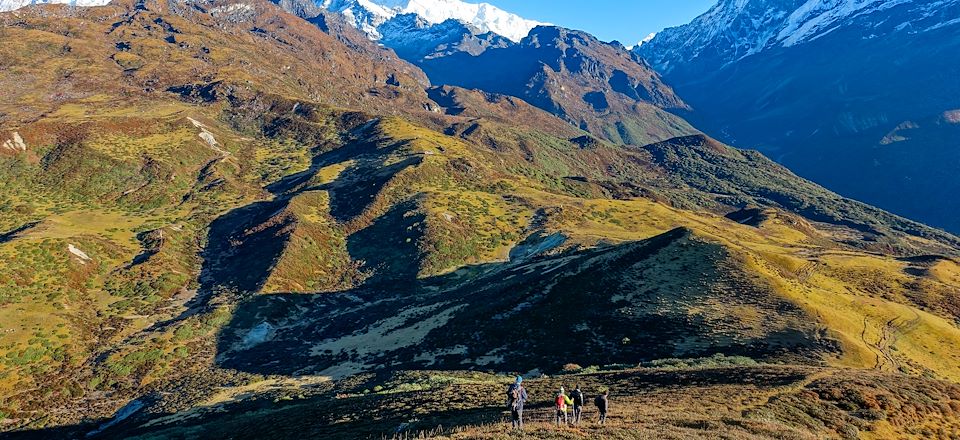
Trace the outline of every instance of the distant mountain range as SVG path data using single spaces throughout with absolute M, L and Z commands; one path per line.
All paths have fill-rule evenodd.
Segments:
M 374 38 L 391 37 L 396 38 L 396 34 L 390 34 L 391 27 L 388 23 L 395 18 L 410 14 L 414 14 L 429 24 L 439 24 L 449 20 L 455 20 L 476 28 L 482 33 L 493 32 L 517 42 L 528 34 L 530 30 L 541 23 L 523 18 L 486 3 L 471 3 L 455 0 L 316 0 L 318 5 L 331 11 L 341 13 L 358 28 Z
M 557 39 L 533 28 L 534 22 L 504 13 L 482 14 L 483 8 L 466 7 L 460 2 L 431 3 L 429 9 L 419 2 L 324 2 L 324 8 L 346 14 L 347 20 L 425 71 L 434 83 L 455 85 L 522 97 L 603 139 L 630 145 L 662 140 L 663 133 L 678 134 L 696 131 L 662 110 L 679 114 L 699 128 L 737 146 L 760 149 L 798 172 L 842 193 L 954 231 L 960 231 L 960 199 L 950 196 L 960 190 L 960 181 L 951 173 L 960 161 L 960 127 L 949 115 L 960 107 L 960 85 L 951 79 L 960 72 L 957 56 L 960 3 L 955 0 L 924 1 L 884 0 L 724 0 L 688 25 L 649 36 L 631 50 L 637 55 L 628 69 L 609 66 L 611 49 L 587 34 L 564 30 L 551 31 Z M 568 63 L 550 62 L 577 57 L 550 52 L 575 40 L 595 49 L 570 49 L 601 68 L 596 81 L 584 80 L 593 73 L 572 72 Z M 632 120 L 662 121 L 660 131 L 642 132 Z M 575 82 L 584 87 L 577 97 L 567 87 Z M 657 73 L 641 73 L 648 61 Z
M 480 33 L 492 32 L 513 41 L 520 41 L 533 28 L 544 23 L 526 19 L 486 3 L 474 3 L 455 0 L 296 0 L 286 2 L 288 9 L 294 7 L 311 11 L 315 16 L 318 8 L 341 14 L 355 27 L 362 31 L 373 39 L 390 38 L 397 39 L 400 35 L 395 31 L 404 29 L 395 20 L 402 22 L 410 20 L 413 15 L 421 22 L 421 27 L 441 24 L 449 20 L 461 23 L 475 29 Z M 13 10 L 33 4 L 66 4 L 85 7 L 105 5 L 111 0 L 0 0 L 0 12 Z
M 538 427 L 522 434 L 530 439 L 577 438 L 648 438 L 675 431 L 685 438 L 895 438 L 946 436 L 960 421 L 960 237 L 843 196 L 803 178 L 756 150 L 738 149 L 703 133 L 685 120 L 704 116 L 705 95 L 678 93 L 642 54 L 659 36 L 633 50 L 580 31 L 527 23 L 487 7 L 457 2 L 317 2 L 301 0 L 117 0 L 96 8 L 36 4 L 0 16 L 0 438 L 114 439 L 143 438 L 502 438 L 503 387 L 521 373 L 530 385 L 531 414 L 550 416 L 554 389 L 579 384 L 614 390 L 616 423 L 568 428 Z M 744 62 L 791 50 L 822 73 L 799 92 L 765 102 L 752 116 L 806 118 L 819 115 L 823 87 L 844 71 L 840 108 L 863 113 L 882 105 L 890 112 L 950 102 L 952 71 L 930 55 L 953 49 L 949 25 L 914 35 L 940 37 L 914 58 L 927 81 L 926 99 L 869 100 L 865 90 L 884 91 L 871 75 L 904 59 L 892 55 L 877 63 L 868 47 L 851 43 L 852 30 L 814 31 L 795 45 L 773 37 L 746 59 L 715 56 L 717 72 L 737 72 L 715 94 L 735 98 L 756 88 L 774 92 L 804 76 L 792 58 L 744 68 Z M 882 131 L 877 145 L 890 151 L 921 145 L 950 145 L 960 112 L 941 110 Z M 832 148 L 828 166 L 845 167 L 860 150 Z M 901 4 L 860 16 L 853 12 L 827 26 L 915 5 Z M 769 137 L 783 129 L 770 119 L 754 128 Z M 929 192 L 915 198 L 947 205 L 946 195 Z M 953 170 L 943 147 L 938 172 Z M 914 80 L 890 78 L 889 85 L 916 87 Z M 725 6 L 749 9 L 744 0 Z
M 66 4 L 74 6 L 85 7 L 99 6 L 107 4 L 110 0 L 0 0 L 0 12 L 15 10 L 29 5 L 56 4 Z
M 286 10 L 322 25 L 333 15 L 422 69 L 434 84 L 447 84 L 521 97 L 604 140 L 639 145 L 702 130 L 737 146 L 759 149 L 801 174 L 842 193 L 955 232 L 960 231 L 960 198 L 952 197 L 960 188 L 960 179 L 953 177 L 960 158 L 960 126 L 951 115 L 960 109 L 960 86 L 953 78 L 960 73 L 960 63 L 955 55 L 960 49 L 960 0 L 723 0 L 689 24 L 648 36 L 627 52 L 617 43 L 606 44 L 585 33 L 556 28 L 506 12 L 492 5 L 450 0 L 275 0 Z M 0 11 L 35 3 L 21 0 L 0 0 Z M 106 4 L 106 0 L 75 0 L 68 3 L 83 6 Z
M 724 0 L 688 25 L 665 30 L 634 51 L 650 62 L 694 109 L 685 116 L 697 127 L 739 146 L 760 149 L 801 174 L 842 193 L 952 231 L 960 232 L 960 176 L 960 127 L 953 116 L 960 105 L 960 5 L 959 1 L 861 0 L 809 1 L 801 0 Z

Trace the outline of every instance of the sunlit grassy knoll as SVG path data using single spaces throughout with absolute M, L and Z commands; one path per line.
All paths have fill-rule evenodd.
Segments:
M 941 282 L 954 286 L 960 286 L 960 264 L 951 260 L 942 260 L 937 262 L 929 268 L 927 273 Z
M 451 156 L 461 156 L 470 154 L 473 149 L 461 139 L 443 134 L 411 123 L 400 118 L 389 117 L 381 120 L 377 125 L 378 132 L 396 142 L 404 142 L 409 143 L 409 148 L 412 153 L 426 154 L 430 155 L 439 154 Z
M 35 228 L 27 232 L 24 236 L 39 239 L 49 238 L 66 239 L 86 234 L 94 235 L 108 239 L 123 247 L 127 248 L 130 257 L 135 254 L 139 247 L 135 239 L 135 231 L 149 221 L 149 218 L 142 216 L 135 216 L 122 212 L 103 210 L 79 210 L 58 214 L 49 215 Z
M 277 216 L 291 215 L 291 232 L 287 242 L 262 290 L 264 293 L 279 292 L 309 292 L 342 290 L 352 287 L 364 278 L 362 274 L 351 260 L 347 248 L 346 238 L 329 215 L 329 195 L 323 191 L 312 191 L 299 194 L 291 200 L 284 213 Z
M 887 371 L 898 371 L 916 374 L 928 374 L 953 380 L 960 378 L 960 370 L 956 366 L 960 356 L 960 333 L 953 324 L 943 317 L 873 295 L 864 289 L 870 286 L 836 279 L 814 272 L 806 281 L 801 281 L 771 276 L 769 278 L 777 290 L 803 308 L 843 344 L 843 356 L 828 361 L 856 368 L 875 368 Z M 758 272 L 770 274 L 770 264 L 754 258 L 754 266 Z M 876 268 L 891 263 L 874 256 Z
M 317 173 L 312 182 L 318 185 L 328 184 L 337 180 L 338 177 L 347 169 L 356 164 L 356 162 L 352 160 L 346 160 L 348 161 L 341 162 L 321 168 Z
M 480 192 L 460 191 L 439 191 L 428 193 L 425 204 L 432 230 L 437 231 L 445 230 L 452 234 L 457 233 L 462 234 L 475 246 L 464 259 L 453 260 L 460 264 L 508 260 L 509 251 L 520 239 L 533 214 L 528 207 L 509 201 L 498 195 Z M 449 242 L 451 238 L 436 237 L 432 238 L 444 242 Z
M 251 176 L 257 182 L 274 182 L 284 176 L 304 171 L 310 167 L 310 152 L 308 147 L 291 141 L 282 142 L 261 140 L 256 142 L 253 148 L 252 158 L 250 160 L 257 171 Z M 334 180 L 339 172 L 332 175 L 326 174 L 321 170 L 320 175 L 328 176 L 324 180 L 316 183 L 321 184 Z M 238 154 L 249 154 L 249 150 L 241 150 Z
M 68 101 L 60 106 L 50 117 L 63 123 L 78 123 L 117 120 L 140 120 L 144 123 L 151 124 L 169 121 L 185 115 L 197 118 L 206 111 L 188 105 L 182 102 L 172 99 L 155 100 L 148 103 L 140 99 L 123 99 L 111 94 L 99 93 L 94 95 L 75 100 Z

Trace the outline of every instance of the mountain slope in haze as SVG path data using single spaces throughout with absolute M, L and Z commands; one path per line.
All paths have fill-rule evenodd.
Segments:
M 421 71 L 373 43 L 333 13 L 300 20 L 269 1 L 129 2 L 78 10 L 53 4 L 0 15 L 1 59 L 0 73 L 0 279 L 0 429 L 28 437 L 89 438 L 213 435 L 283 437 L 292 431 L 343 438 L 392 435 L 400 425 L 455 430 L 497 418 L 503 403 L 489 393 L 505 377 L 476 370 L 549 372 L 542 389 L 580 378 L 561 373 L 608 370 L 589 384 L 637 389 L 635 404 L 662 401 L 671 415 L 623 414 L 622 433 L 643 433 L 642 420 L 669 420 L 704 438 L 723 431 L 763 438 L 824 436 L 870 429 L 889 436 L 953 424 L 954 381 L 960 380 L 960 244 L 956 237 L 843 197 L 802 179 L 756 152 L 737 150 L 702 135 L 681 136 L 639 146 L 608 142 L 518 97 L 448 86 L 429 87 Z M 544 28 L 537 51 L 570 53 L 559 70 L 586 82 L 606 75 L 586 57 L 622 56 L 622 48 L 594 46 L 583 36 Z M 450 410 L 417 422 L 419 408 L 437 409 L 432 397 L 477 395 L 480 399 L 445 398 Z M 712 392 L 711 406 L 670 407 L 679 388 L 689 400 Z M 652 133 L 662 126 L 636 119 L 639 128 Z M 676 367 L 673 373 L 636 367 Z
M 448 19 L 441 22 L 433 21 L 419 13 L 388 15 L 370 13 L 381 19 L 374 20 L 376 32 L 366 31 L 369 37 L 396 51 L 398 55 L 422 68 L 434 84 L 452 85 L 519 97 L 598 137 L 617 143 L 639 145 L 697 132 L 690 125 L 669 112 L 688 108 L 645 62 L 633 55 L 618 43 L 603 43 L 587 33 L 549 26 L 541 26 L 523 31 L 524 38 L 504 36 L 483 23 L 477 26 L 468 20 Z M 309 20 L 320 12 L 315 6 L 305 0 L 286 0 L 278 3 L 288 11 Z M 330 11 L 339 11 L 352 23 L 357 15 L 352 11 L 360 6 L 354 2 L 327 4 Z M 371 26 L 357 25 L 361 30 Z M 375 10 L 381 6 L 367 5 Z M 454 7 L 446 4 L 441 9 Z
M 686 116 L 694 125 L 730 143 L 762 151 L 799 173 L 840 193 L 955 232 L 959 229 L 956 197 L 938 197 L 960 190 L 960 182 L 952 176 L 959 160 L 957 126 L 948 115 L 960 108 L 960 90 L 953 78 L 960 74 L 960 65 L 954 55 L 960 48 L 960 1 L 888 1 L 842 2 L 753 0 L 745 2 L 723 1 L 690 24 L 661 32 L 651 41 L 634 50 L 662 73 L 665 78 L 695 110 Z M 904 127 L 909 127 L 909 142 L 891 142 Z
M 507 38 L 491 32 L 483 33 L 479 30 L 456 20 L 447 20 L 438 24 L 431 24 L 415 14 L 406 14 L 388 22 L 381 26 L 384 33 L 379 42 L 392 49 L 403 59 L 414 61 L 461 53 L 478 55 L 490 48 L 503 48 L 512 44 Z
M 607 44 L 586 33 L 555 27 L 536 27 L 520 44 L 490 48 L 476 55 L 465 51 L 411 60 L 423 69 L 434 83 L 448 84 L 519 97 L 601 138 L 623 144 L 641 145 L 695 132 L 686 122 L 665 110 L 687 109 L 686 105 L 650 67 L 616 43 Z

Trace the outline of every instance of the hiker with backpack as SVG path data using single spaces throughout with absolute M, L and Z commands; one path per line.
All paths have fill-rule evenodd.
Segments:
M 557 426 L 561 425 L 561 419 L 564 424 L 568 424 L 568 418 L 567 413 L 568 405 L 570 405 L 574 402 L 566 395 L 563 387 L 561 387 L 559 392 L 555 400 L 556 410 L 556 422 Z
M 571 394 L 571 399 L 573 403 L 573 409 L 572 424 L 577 425 L 580 423 L 584 404 L 585 400 L 585 396 L 581 390 L 579 384 Z
M 507 394 L 507 404 L 511 412 L 512 427 L 516 429 L 523 429 L 523 407 L 528 397 L 526 389 L 522 385 L 523 378 L 521 376 L 517 376 L 516 381 L 508 387 Z
M 603 394 L 596 397 L 594 402 L 598 409 L 599 413 L 599 424 L 605 424 L 607 418 L 609 390 L 606 390 Z

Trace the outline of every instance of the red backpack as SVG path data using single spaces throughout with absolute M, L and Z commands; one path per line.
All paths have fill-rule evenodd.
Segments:
M 558 410 L 562 410 L 565 406 L 565 400 L 563 395 L 558 395 L 556 399 L 556 406 Z

